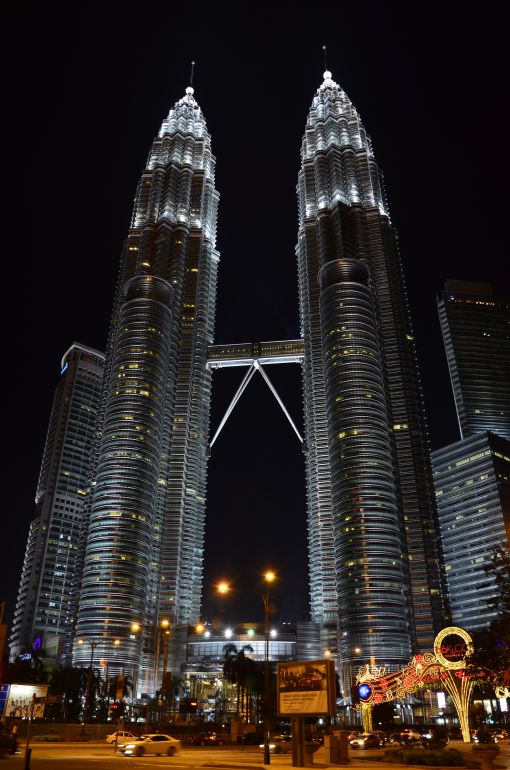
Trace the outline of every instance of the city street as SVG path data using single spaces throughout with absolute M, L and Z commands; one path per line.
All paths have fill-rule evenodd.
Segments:
M 134 770 L 139 770 L 152 767 L 171 766 L 177 770 L 189 770 L 193 768 L 215 767 L 238 768 L 264 768 L 262 752 L 256 748 L 220 747 L 186 747 L 175 757 L 126 757 L 120 754 L 115 754 L 113 748 L 101 743 L 79 744 L 48 744 L 36 743 L 32 745 L 31 770 L 82 770 L 90 766 L 107 770 L 120 770 L 125 766 Z M 351 767 L 367 770 L 376 770 L 381 768 L 380 759 L 384 753 L 384 749 L 350 752 Z M 496 761 L 496 767 L 510 770 L 510 743 L 506 741 L 500 747 L 500 753 Z M 271 765 L 276 768 L 292 767 L 291 754 L 271 755 Z M 19 769 L 24 767 L 24 752 L 22 746 L 22 753 L 3 761 L 9 763 L 3 766 Z M 465 750 L 471 760 L 471 747 L 455 741 L 449 747 Z M 314 756 L 315 767 L 322 768 L 329 766 L 322 760 L 320 749 Z

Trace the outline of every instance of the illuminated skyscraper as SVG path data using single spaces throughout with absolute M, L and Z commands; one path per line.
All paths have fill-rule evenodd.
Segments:
M 218 194 L 214 186 L 215 161 L 204 117 L 190 87 L 169 113 L 155 139 L 138 186 L 131 225 L 122 254 L 105 369 L 101 429 L 79 607 L 76 637 L 86 643 L 74 647 L 74 661 L 87 666 L 92 643 L 95 661 L 106 660 L 110 668 L 132 670 L 142 661 L 141 690 L 155 684 L 153 653 L 157 646 L 160 622 L 189 623 L 198 618 L 201 598 L 205 497 L 211 373 L 206 367 L 207 344 L 212 342 L 219 255 L 215 248 Z M 138 634 L 130 630 L 134 621 L 141 626 Z
M 325 624 L 324 644 L 333 644 L 338 622 L 340 660 L 344 667 L 370 662 L 392 665 L 407 661 L 411 650 L 432 648 L 434 635 L 443 620 L 431 477 L 426 430 L 414 344 L 395 230 L 390 220 L 381 174 L 374 157 L 371 143 L 351 101 L 327 71 L 308 115 L 301 151 L 302 163 L 298 181 L 299 229 L 297 249 L 304 356 L 304 394 L 309 544 L 312 620 Z
M 490 600 L 498 597 L 500 589 L 493 575 L 486 573 L 485 568 L 491 564 L 493 553 L 510 546 L 510 442 L 493 433 L 480 432 L 431 453 L 432 461 L 451 616 L 453 623 L 472 631 L 488 627 L 498 614 L 496 608 L 490 606 Z
M 60 380 L 55 393 L 42 460 L 35 501 L 35 516 L 30 526 L 10 642 L 12 660 L 27 648 L 31 649 L 35 638 L 40 637 L 45 652 L 52 641 L 58 641 L 57 649 L 63 654 L 65 640 L 72 636 L 72 610 L 76 577 L 79 566 L 79 548 L 86 498 L 89 488 L 89 466 L 94 443 L 104 364 L 104 354 L 74 342 L 62 359 Z
M 448 280 L 437 301 L 441 326 L 457 413 L 461 437 L 465 438 L 481 432 L 490 431 L 510 440 L 510 303 L 508 299 L 496 296 L 491 285 L 464 281 Z

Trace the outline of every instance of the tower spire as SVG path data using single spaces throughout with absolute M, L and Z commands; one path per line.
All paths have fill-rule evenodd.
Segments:
M 331 81 L 332 79 L 332 73 L 328 70 L 327 61 L 327 46 L 323 44 L 322 48 L 323 52 L 324 66 L 324 70 L 323 77 L 324 81 Z
M 193 77 L 194 73 L 195 61 L 193 60 L 191 61 L 190 72 L 190 84 L 186 89 L 186 94 L 190 96 L 193 96 L 194 92 L 193 85 Z

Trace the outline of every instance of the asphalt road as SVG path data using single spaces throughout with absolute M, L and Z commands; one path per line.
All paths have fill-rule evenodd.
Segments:
M 103 744 L 53 744 L 33 743 L 29 770 L 83 770 L 89 767 L 120 770 L 125 767 L 134 770 L 152 767 L 171 766 L 173 770 L 192 770 L 196 768 L 203 769 L 206 764 L 216 762 L 230 764 L 262 764 L 262 752 L 256 748 L 246 748 L 242 750 L 237 747 L 187 747 L 174 757 L 163 757 L 149 756 L 140 758 L 134 757 L 126 757 L 120 753 L 115 754 L 113 747 Z M 12 768 L 17 770 L 24 767 L 24 746 L 20 746 L 22 753 L 2 761 L 0 768 Z M 281 759 L 275 757 L 275 765 Z
M 258 748 L 248 747 L 241 749 L 237 746 L 223 747 L 185 747 L 176 757 L 126 757 L 121 754 L 114 754 L 114 748 L 103 743 L 74 744 L 53 744 L 33 743 L 30 770 L 124 770 L 139 770 L 157 767 L 170 767 L 174 770 L 201 770 L 205 768 L 223 765 L 230 768 L 252 768 L 263 767 L 263 754 Z M 379 758 L 384 753 L 384 749 L 350 751 L 351 768 L 359 770 L 378 770 L 388 765 L 381 765 Z M 24 747 L 21 745 L 21 754 L 0 760 L 0 770 L 22 770 L 24 766 Z M 500 752 L 496 761 L 497 767 L 510 769 L 510 742 L 506 741 L 499 746 Z M 290 754 L 271 755 L 271 766 L 280 770 L 290 768 L 292 762 Z M 449 747 L 462 749 L 471 754 L 470 747 L 458 742 L 451 742 Z M 322 766 L 317 756 L 317 768 Z M 394 769 L 403 766 L 394 764 Z

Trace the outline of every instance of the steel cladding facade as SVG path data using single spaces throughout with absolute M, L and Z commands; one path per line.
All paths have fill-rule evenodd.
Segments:
M 319 272 L 321 326 L 322 332 L 332 491 L 332 515 L 335 523 L 334 540 L 338 610 L 342 630 L 339 653 L 342 660 L 349 660 L 353 650 L 355 664 L 371 658 L 396 667 L 408 659 L 411 651 L 408 603 L 406 595 L 407 569 L 403 559 L 403 539 L 399 521 L 394 464 L 390 448 L 391 437 L 377 322 L 367 266 L 358 260 L 344 259 L 327 263 Z
M 301 150 L 302 162 L 298 180 L 299 228 L 297 249 L 301 318 L 305 352 L 303 365 L 310 575 L 312 620 L 331 627 L 324 635 L 324 644 L 336 644 L 337 625 L 344 657 L 340 664 L 349 666 L 356 662 L 353 650 L 357 640 L 344 613 L 346 601 L 356 604 L 360 598 L 355 589 L 348 597 L 339 597 L 337 579 L 341 585 L 350 561 L 356 560 L 356 570 L 367 570 L 371 558 L 362 538 L 362 519 L 359 507 L 352 521 L 352 532 L 345 533 L 343 517 L 334 508 L 332 493 L 337 484 L 328 444 L 328 404 L 320 306 L 319 271 L 332 260 L 358 259 L 369 269 L 382 362 L 381 376 L 385 394 L 388 438 L 386 452 L 393 466 L 396 500 L 393 529 L 400 532 L 403 546 L 397 569 L 388 564 L 387 580 L 392 584 L 401 571 L 410 632 L 402 647 L 402 661 L 405 649 L 430 649 L 443 617 L 435 513 L 425 419 L 412 332 L 396 236 L 390 220 L 381 175 L 377 166 L 370 141 L 356 111 L 344 92 L 327 71 L 310 108 Z M 372 659 L 381 664 L 387 661 L 379 659 L 383 629 L 373 606 L 361 645 L 363 662 Z M 357 497 L 358 474 L 347 470 L 346 489 L 350 485 L 352 497 Z M 405 621 L 399 610 L 400 626 L 397 635 L 401 640 Z M 350 556 L 349 539 L 358 544 Z
M 131 225 L 123 250 L 107 352 L 100 429 L 101 436 L 95 460 L 95 488 L 90 513 L 90 526 L 84 566 L 83 587 L 77 617 L 77 634 L 85 643 L 74 647 L 74 664 L 88 665 L 91 641 L 95 646 L 94 659 L 106 661 L 111 669 L 139 669 L 138 690 L 151 691 L 160 676 L 154 667 L 154 655 L 161 619 L 178 624 L 195 622 L 200 613 L 211 373 L 206 367 L 207 345 L 212 343 L 219 255 L 215 248 L 218 194 L 214 186 L 215 161 L 205 120 L 190 87 L 162 123 L 138 185 Z M 141 627 L 137 634 L 131 632 L 134 621 Z

